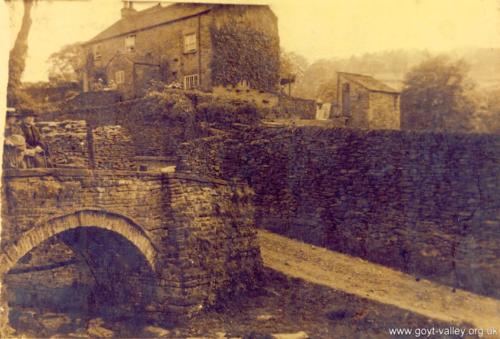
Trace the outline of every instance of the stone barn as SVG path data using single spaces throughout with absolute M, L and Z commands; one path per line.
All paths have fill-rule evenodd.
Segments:
M 346 127 L 369 129 L 400 129 L 400 92 L 392 88 L 371 76 L 352 73 L 338 72 L 337 92 L 338 114 L 344 119 Z
M 158 5 L 142 11 L 135 10 L 131 1 L 125 1 L 121 19 L 83 45 L 86 61 L 82 74 L 84 92 L 97 90 L 103 87 L 115 88 L 122 93 L 125 99 L 142 96 L 152 80 L 158 80 L 177 88 L 194 89 L 209 91 L 220 88 L 233 87 L 245 81 L 254 90 L 265 92 L 277 92 L 279 84 L 280 51 L 277 18 L 268 6 L 256 5 L 227 5 L 178 3 L 167 6 Z

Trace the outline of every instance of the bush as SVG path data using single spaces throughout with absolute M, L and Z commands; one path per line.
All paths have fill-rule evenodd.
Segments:
M 149 104 L 148 109 L 159 114 L 164 117 L 171 120 L 184 122 L 193 120 L 195 116 L 195 110 L 192 102 L 181 90 L 158 89 L 156 86 L 148 91 L 145 97 L 151 99 Z
M 254 103 L 248 101 L 214 97 L 213 94 L 194 91 L 186 91 L 167 88 L 162 82 L 154 82 L 146 93 L 145 97 L 150 99 L 151 103 L 147 109 L 153 112 L 162 115 L 170 119 L 182 121 L 193 119 L 221 125 L 226 125 L 234 123 L 251 124 L 258 123 L 264 113 L 263 109 L 259 109 Z
M 206 103 L 202 103 L 197 106 L 197 116 L 198 120 L 206 121 L 211 123 L 222 124 L 242 123 L 245 124 L 256 124 L 261 118 L 259 110 L 255 104 L 243 101 L 233 100 L 214 99 L 210 102 Z

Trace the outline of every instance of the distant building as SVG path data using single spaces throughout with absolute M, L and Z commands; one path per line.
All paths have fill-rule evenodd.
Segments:
M 344 72 L 337 72 L 338 76 L 337 91 L 337 115 L 344 119 L 346 127 L 372 129 L 400 129 L 400 92 L 375 79 L 371 76 Z
M 277 18 L 268 6 L 254 5 L 234 5 L 179 3 L 166 6 L 158 5 L 142 11 L 136 11 L 130 1 L 125 1 L 121 19 L 89 41 L 83 44 L 86 56 L 86 65 L 82 73 L 84 91 L 108 89 L 118 90 L 126 98 L 142 96 L 152 80 L 158 80 L 177 88 L 211 91 L 219 87 L 235 87 L 238 83 L 247 82 L 252 89 L 259 91 L 272 92 L 279 90 L 279 74 L 280 56 Z

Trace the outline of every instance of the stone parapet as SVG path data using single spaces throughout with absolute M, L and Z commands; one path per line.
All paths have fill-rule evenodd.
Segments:
M 4 170 L 2 181 L 2 230 L 0 263 L 3 282 L 7 281 L 11 287 L 23 282 L 13 278 L 5 279 L 7 271 L 28 272 L 30 267 L 46 259 L 71 262 L 73 257 L 63 251 L 54 252 L 55 246 L 66 248 L 95 264 L 94 273 L 108 286 L 121 286 L 127 283 L 154 287 L 154 308 L 169 311 L 180 307 L 190 313 L 216 301 L 218 295 L 253 287 L 262 266 L 253 220 L 252 192 L 245 184 L 184 173 L 174 173 L 56 168 Z M 120 275 L 120 269 L 110 270 L 107 263 L 110 255 L 120 254 L 126 244 L 131 244 L 144 264 L 128 264 L 138 268 L 128 276 Z M 82 238 L 77 234 L 86 234 L 88 241 L 109 244 L 96 252 L 88 252 L 91 243 L 82 247 L 75 239 Z M 30 252 L 38 259 L 23 259 L 22 269 L 17 269 L 20 259 Z M 46 251 L 36 251 L 42 246 L 48 246 Z M 50 253 L 62 253 L 50 259 Z M 59 241 L 49 246 L 50 239 Z

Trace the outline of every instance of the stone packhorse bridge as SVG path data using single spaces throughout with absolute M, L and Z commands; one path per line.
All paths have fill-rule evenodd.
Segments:
M 0 263 L 0 277 L 2 281 L 2 319 L 4 325 L 8 318 L 8 310 L 4 283 L 6 275 L 25 255 L 51 238 L 84 229 L 92 229 L 105 234 L 112 234 L 131 244 L 139 252 L 152 276 L 146 283 L 153 292 L 153 302 L 148 306 L 160 313 L 188 314 L 197 310 L 214 300 L 218 292 L 245 287 L 252 283 L 261 268 L 261 260 L 253 222 L 252 191 L 245 185 L 179 173 L 92 170 L 84 169 L 60 169 L 5 170 L 3 175 L 2 200 L 2 223 Z M 83 253 L 98 262 L 115 250 L 111 244 L 100 253 Z M 105 265 L 96 271 L 104 275 L 109 269 Z M 107 280 L 111 284 L 120 282 Z M 88 246 L 84 250 L 90 251 Z

